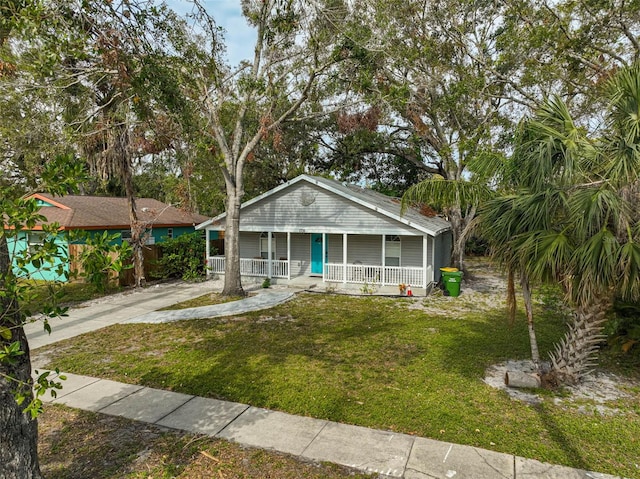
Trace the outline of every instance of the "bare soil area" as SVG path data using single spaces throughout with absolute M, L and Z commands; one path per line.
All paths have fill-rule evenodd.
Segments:
M 238 479 L 245 478 L 284 479 L 321 479 L 366 478 L 370 476 L 339 466 L 306 462 L 285 454 L 244 447 L 225 441 L 163 428 L 122 418 L 76 410 L 60 406 L 48 405 L 39 420 L 39 455 L 43 476 L 49 479 L 164 478 L 197 479 Z
M 471 305 L 478 310 L 506 307 L 506 294 L 507 288 L 505 275 L 494 265 L 485 259 L 478 259 L 470 258 L 468 264 L 472 277 L 463 283 L 463 294 L 458 298 L 449 298 L 442 296 L 440 303 L 446 302 L 447 307 L 441 310 L 441 314 L 449 314 L 451 310 L 451 305 L 457 299 L 463 298 L 461 307 L 467 308 Z M 615 408 L 607 408 L 606 403 L 630 397 L 626 390 L 640 385 L 611 373 L 603 371 L 595 371 L 588 379 L 581 384 L 564 388 L 561 397 L 555 397 L 551 400 L 558 404 L 563 403 L 575 404 L 585 401 L 593 403 L 592 407 L 604 414 L 610 414 L 615 413 Z M 524 401 L 531 404 L 536 404 L 545 400 L 545 396 L 530 390 L 525 390 L 509 387 L 505 383 L 505 372 L 510 371 L 518 371 L 531 374 L 535 370 L 532 362 L 527 360 L 516 361 L 511 360 L 498 364 L 493 365 L 486 369 L 484 381 L 492 387 L 506 391 L 513 399 Z M 564 305 L 557 305 L 561 308 L 568 310 Z M 436 308 L 428 307 L 430 312 Z M 582 404 L 579 408 L 588 408 Z

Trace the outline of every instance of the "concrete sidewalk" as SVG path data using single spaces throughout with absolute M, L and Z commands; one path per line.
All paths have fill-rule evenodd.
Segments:
M 211 318 L 242 314 L 247 312 L 270 308 L 291 299 L 295 294 L 291 291 L 269 291 L 265 290 L 255 295 L 241 300 L 208 306 L 165 311 L 155 311 L 123 321 L 123 323 L 163 323 L 181 320 Z
M 135 290 L 108 296 L 87 302 L 69 309 L 67 317 L 49 320 L 52 330 L 51 335 L 44 331 L 42 321 L 37 321 L 24 326 L 29 342 L 30 348 L 33 349 L 128 320 L 133 318 L 179 302 L 197 297 L 212 291 L 212 284 L 208 281 L 196 283 L 176 282 L 164 283 L 139 290 Z
M 608 479 L 615 476 L 577 470 L 472 447 L 452 444 L 418 437 L 287 414 L 234 403 L 66 373 L 67 378 L 56 399 L 48 398 L 49 402 L 101 413 L 124 417 L 157 425 L 226 439 L 249 446 L 280 451 L 309 460 L 332 462 L 388 477 L 411 479 L 487 478 Z M 292 297 L 294 293 L 285 289 L 261 291 L 255 296 L 239 301 L 200 308 L 160 312 L 155 310 L 213 291 L 215 286 L 210 282 L 192 284 L 179 282 L 160 285 L 135 292 L 109 297 L 69 311 L 69 316 L 52 322 L 53 333 L 49 335 L 43 331 L 41 322 L 26 326 L 31 349 L 118 323 L 160 322 L 235 314 L 270 307 Z
M 478 448 L 453 444 L 434 440 L 282 413 L 231 402 L 216 400 L 67 373 L 67 379 L 57 398 L 48 402 L 85 410 L 120 416 L 161 426 L 229 440 L 248 446 L 279 451 L 307 460 L 332 462 L 385 477 L 412 479 L 492 479 L 496 478 L 595 479 L 611 479 L 615 476 L 578 470 Z

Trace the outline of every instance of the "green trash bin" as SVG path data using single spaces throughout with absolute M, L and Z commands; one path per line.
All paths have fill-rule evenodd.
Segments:
M 460 289 L 462 277 L 463 273 L 453 268 L 441 268 L 442 278 L 443 283 L 445 292 L 450 296 L 454 297 L 458 297 L 460 293 Z

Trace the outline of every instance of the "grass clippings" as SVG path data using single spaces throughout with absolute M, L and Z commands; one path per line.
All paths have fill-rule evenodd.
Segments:
M 285 454 L 245 447 L 222 440 L 167 429 L 123 418 L 76 410 L 57 405 L 47 405 L 44 414 L 39 417 L 39 455 L 42 473 L 48 479 L 174 478 L 185 479 L 207 478 L 216 479 L 342 479 L 346 478 L 363 479 L 372 477 L 341 466 L 303 461 Z

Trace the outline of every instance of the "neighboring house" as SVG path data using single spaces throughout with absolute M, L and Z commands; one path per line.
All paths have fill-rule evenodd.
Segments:
M 442 218 L 425 216 L 415 209 L 408 209 L 404 215 L 400 215 L 400 200 L 364 188 L 344 185 L 336 181 L 320 177 L 302 175 L 241 205 L 240 236 L 241 275 L 248 276 L 291 279 L 302 276 L 316 276 L 327 282 L 393 284 L 403 283 L 425 288 L 440 277 L 439 268 L 449 264 L 452 242 L 451 225 Z M 225 213 L 198 225 L 195 229 L 206 229 L 209 239 L 225 229 Z M 207 249 L 208 265 L 212 273 L 224 274 L 224 256 L 211 256 Z
M 35 194 L 28 197 L 36 199 L 40 207 L 39 213 L 46 218 L 46 223 L 58 223 L 61 231 L 82 230 L 102 234 L 105 230 L 110 234 L 118 233 L 117 244 L 131 237 L 127 198 L 72 195 L 57 197 L 46 194 Z M 189 213 L 154 199 L 144 198 L 137 198 L 136 203 L 138 218 L 146 227 L 146 245 L 161 243 L 164 239 L 177 237 L 183 234 L 193 232 L 195 226 L 208 218 L 202 215 Z M 21 231 L 11 246 L 12 252 L 24 251 L 42 243 L 45 237 L 41 225 L 36 225 L 33 229 Z M 66 235 L 62 233 L 56 240 L 66 254 L 73 256 L 73 248 L 79 245 L 70 244 Z M 53 267 L 52 270 L 42 272 L 38 279 L 51 280 L 64 280 L 66 276 L 58 274 Z M 69 273 L 69 261 L 60 262 L 65 273 Z

